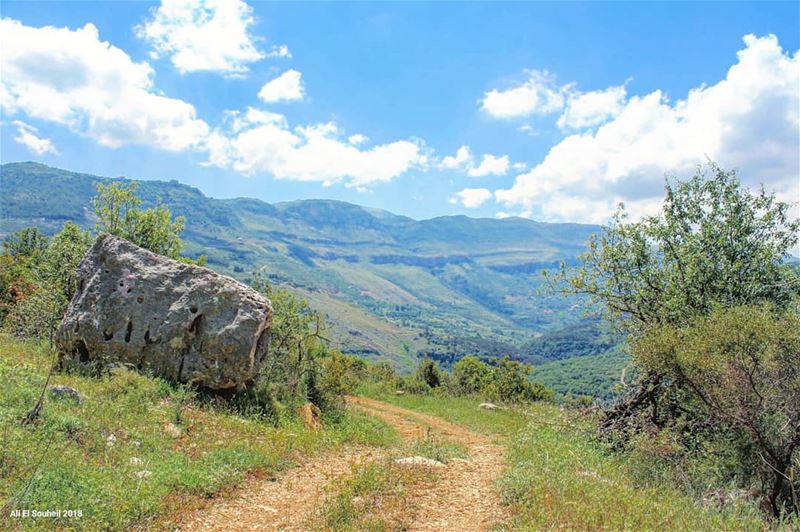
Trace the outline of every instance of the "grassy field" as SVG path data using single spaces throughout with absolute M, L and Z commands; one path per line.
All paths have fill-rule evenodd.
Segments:
M 589 424 L 580 420 L 574 412 L 543 403 L 529 406 L 522 410 L 481 410 L 474 399 L 406 394 L 399 396 L 380 386 L 363 386 L 360 393 L 403 407 L 435 415 L 485 433 L 498 435 L 507 448 L 507 470 L 501 480 L 501 488 L 505 502 L 512 507 L 514 515 L 513 529 L 522 530 L 601 530 L 761 530 L 766 527 L 754 506 L 749 505 L 721 510 L 701 506 L 697 501 L 667 484 L 642 482 L 624 455 L 612 454 L 606 447 L 592 438 Z
M 227 490 L 247 475 L 271 475 L 306 455 L 348 442 L 384 445 L 396 442 L 396 436 L 386 425 L 366 416 L 350 413 L 321 432 L 308 431 L 288 412 L 277 427 L 233 414 L 220 407 L 200 406 L 186 398 L 186 392 L 164 381 L 121 370 L 98 379 L 55 373 L 49 383 L 69 385 L 78 390 L 82 398 L 80 405 L 70 398 L 56 399 L 47 395 L 42 414 L 34 424 L 23 425 L 21 421 L 38 400 L 52 360 L 52 351 L 42 344 L 24 343 L 0 335 L 0 381 L 4 382 L 0 402 L 0 496 L 4 524 L 12 510 L 62 510 L 62 518 L 11 519 L 11 528 L 34 529 L 65 527 L 94 530 L 139 527 L 171 529 L 172 517 L 203 505 L 208 498 Z M 80 511 L 82 517 L 66 517 L 65 510 Z

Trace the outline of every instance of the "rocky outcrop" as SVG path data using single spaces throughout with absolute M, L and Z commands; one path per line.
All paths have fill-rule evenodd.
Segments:
M 98 239 L 79 265 L 77 273 L 78 288 L 57 331 L 56 340 L 62 358 L 84 363 L 123 364 L 172 380 L 193 384 L 215 390 L 230 390 L 240 388 L 255 377 L 268 349 L 272 310 L 270 301 L 244 284 L 205 268 L 181 263 L 150 252 L 127 241 L 104 233 Z

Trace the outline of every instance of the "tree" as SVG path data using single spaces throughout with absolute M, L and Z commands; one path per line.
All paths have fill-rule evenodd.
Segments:
M 562 268 L 561 275 L 552 280 L 556 286 L 570 293 L 587 295 L 604 309 L 607 318 L 624 330 L 636 334 L 658 325 L 679 325 L 710 312 L 715 304 L 732 305 L 771 304 L 784 309 L 800 292 L 800 277 L 786 262 L 792 248 L 797 244 L 800 220 L 790 220 L 790 205 L 778 201 L 763 189 L 754 194 L 742 187 L 734 172 L 727 172 L 710 162 L 707 169 L 700 168 L 690 180 L 666 185 L 666 197 L 660 215 L 647 217 L 637 222 L 629 222 L 622 206 L 602 233 L 589 239 L 586 252 L 581 256 L 582 266 L 569 270 Z
M 180 236 L 185 226 L 185 218 L 181 216 L 173 219 L 169 208 L 162 204 L 148 209 L 140 209 L 141 199 L 136 195 L 137 183 L 132 181 L 127 186 L 119 181 L 108 184 L 96 183 L 97 194 L 92 202 L 99 221 L 97 229 L 126 239 L 137 245 L 154 252 L 175 259 L 179 259 L 182 246 Z
M 38 242 L 35 246 L 16 247 L 16 255 L 6 255 L 13 265 L 9 270 L 16 278 L 11 277 L 6 281 L 6 275 L 0 276 L 0 285 L 8 284 L 8 290 L 17 290 L 17 295 L 8 305 L 7 326 L 15 335 L 28 337 L 51 338 L 77 288 L 75 270 L 91 244 L 91 235 L 71 222 L 66 222 L 61 231 L 48 240 L 36 238 L 32 239 L 22 236 L 35 234 L 35 231 L 23 230 L 15 241 L 20 242 Z M 24 297 L 20 295 L 20 282 L 25 284 Z M 22 254 L 22 248 L 33 254 L 28 256 Z M 0 286 L 0 293 L 7 290 Z M 46 244 L 43 248 L 41 242 Z
M 790 510 L 800 514 L 800 403 L 800 316 L 794 311 L 775 312 L 769 307 L 739 306 L 729 308 L 717 307 L 710 314 L 685 327 L 666 326 L 651 329 L 632 343 L 632 354 L 636 362 L 667 377 L 682 387 L 691 391 L 704 417 L 746 434 L 758 459 L 752 462 L 773 515 Z
M 458 393 L 469 395 L 481 393 L 491 377 L 491 368 L 485 363 L 473 355 L 468 355 L 459 360 L 453 367 L 453 376 Z
M 533 366 L 512 360 L 507 356 L 497 361 L 491 372 L 491 377 L 484 389 L 484 393 L 491 398 L 504 402 L 515 403 L 550 400 L 554 397 L 553 392 L 540 383 L 531 381 L 530 377 L 533 371 Z
M 13 258 L 22 257 L 35 257 L 46 248 L 48 241 L 47 237 L 36 227 L 29 227 L 21 230 L 7 237 L 3 244 L 4 251 Z
M 745 471 L 754 459 L 771 469 L 774 481 L 768 497 L 774 514 L 787 500 L 786 485 L 795 485 L 783 476 L 796 446 L 793 434 L 800 429 L 792 411 L 766 399 L 778 388 L 797 397 L 796 384 L 776 383 L 778 368 L 769 369 L 767 360 L 782 360 L 781 364 L 800 366 L 796 348 L 778 345 L 758 331 L 767 330 L 768 315 L 782 316 L 799 300 L 800 276 L 787 260 L 798 239 L 800 220 L 790 217 L 790 207 L 762 189 L 754 193 L 741 186 L 735 174 L 710 163 L 688 180 L 666 184 L 666 197 L 660 214 L 629 222 L 622 207 L 602 233 L 590 240 L 580 268 L 562 271 L 553 283 L 569 293 L 586 295 L 603 309 L 607 318 L 628 335 L 628 343 L 640 372 L 638 387 L 630 391 L 602 417 L 601 427 L 616 441 L 627 446 L 633 433 L 672 432 L 687 452 L 702 452 L 702 442 L 722 438 L 726 431 L 749 436 L 755 450 L 740 460 L 739 469 Z M 763 353 L 741 335 L 744 330 L 763 340 Z M 774 421 L 782 416 L 788 424 L 776 433 Z
M 429 358 L 425 357 L 420 362 L 417 369 L 416 376 L 417 380 L 426 384 L 428 387 L 433 388 L 440 386 L 442 380 L 441 373 L 436 363 Z

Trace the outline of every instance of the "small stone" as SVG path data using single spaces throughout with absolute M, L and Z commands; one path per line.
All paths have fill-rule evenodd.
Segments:
M 143 462 L 140 458 L 136 457 L 131 457 L 129 462 L 130 462 L 131 465 L 141 465 Z
M 51 396 L 57 399 L 68 398 L 74 400 L 77 404 L 81 404 L 81 397 L 79 393 L 76 389 L 69 386 L 61 385 L 54 385 L 49 388 Z
M 299 408 L 298 412 L 306 428 L 312 430 L 319 430 L 323 428 L 321 413 L 318 407 L 309 402 Z
M 496 410 L 500 408 L 498 405 L 491 403 L 480 403 L 479 408 L 486 410 Z
M 135 473 L 136 476 L 141 479 L 144 478 L 150 477 L 152 474 L 152 472 L 148 470 L 143 470 Z
M 110 434 L 107 438 L 106 440 L 106 444 L 109 448 L 114 446 L 116 442 L 116 437 L 114 434 Z
M 405 393 L 405 391 L 401 390 L 396 390 L 395 393 L 395 395 L 399 395 L 398 396 L 406 394 Z
M 420 456 L 414 456 L 412 457 L 401 458 L 395 460 L 395 463 L 399 465 L 417 465 L 437 468 L 446 467 L 444 463 L 436 460 Z
M 140 447 L 141 443 L 140 441 L 136 440 L 132 440 L 131 443 L 134 447 Z
M 172 423 L 167 423 L 164 427 L 165 432 L 170 436 L 174 438 L 179 438 L 182 434 L 181 429 Z

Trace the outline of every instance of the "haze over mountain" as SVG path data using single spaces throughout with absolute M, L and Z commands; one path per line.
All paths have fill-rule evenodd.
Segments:
M 556 266 L 561 261 L 574 261 L 597 226 L 577 224 L 547 224 L 520 218 L 495 219 L 448 216 L 419 221 L 380 210 L 329 200 L 308 200 L 271 204 L 248 198 L 222 200 L 209 198 L 196 189 L 175 181 L 139 181 L 138 192 L 148 206 L 160 201 L 188 220 L 184 236 L 187 255 L 208 255 L 208 266 L 247 281 L 258 270 L 275 282 L 297 289 L 318 309 L 326 313 L 332 325 L 331 337 L 346 352 L 387 359 L 407 368 L 421 355 L 428 354 L 448 364 L 468 353 L 485 357 L 511 355 L 536 362 L 601 352 L 611 344 L 598 335 L 591 324 L 583 321 L 577 303 L 555 296 L 538 294 L 542 269 Z M 1 168 L 0 237 L 32 224 L 51 234 L 69 219 L 89 228 L 95 223 L 91 202 L 96 182 L 108 182 L 111 178 L 75 173 L 31 162 L 3 164 Z

